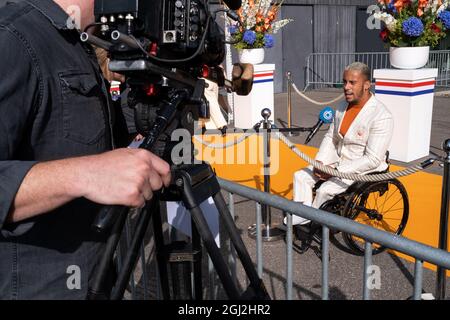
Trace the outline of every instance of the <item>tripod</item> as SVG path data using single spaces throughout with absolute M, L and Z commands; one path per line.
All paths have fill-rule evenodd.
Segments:
M 194 253 L 200 251 L 202 241 L 211 259 L 228 298 L 235 300 L 240 299 L 252 299 L 265 300 L 270 298 L 262 281 L 259 277 L 231 216 L 221 193 L 217 178 L 209 165 L 204 163 L 200 164 L 175 166 L 172 184 L 149 202 L 139 216 L 136 225 L 130 247 L 124 260 L 123 267 L 112 290 L 108 290 L 107 278 L 118 242 L 128 214 L 128 208 L 121 206 L 107 206 L 100 212 L 94 225 L 97 230 L 104 231 L 112 228 L 105 250 L 90 282 L 87 299 L 109 299 L 118 300 L 122 298 L 127 284 L 138 258 L 140 246 L 151 219 L 153 220 L 155 243 L 162 290 L 164 299 L 170 299 L 170 294 L 166 259 L 168 255 L 163 242 L 162 224 L 159 207 L 159 201 L 181 201 L 191 214 L 194 225 L 192 239 L 192 249 Z M 241 295 L 234 282 L 199 206 L 202 201 L 212 197 L 232 243 L 248 277 L 250 285 Z M 188 90 L 175 90 L 160 110 L 152 128 L 140 147 L 150 151 L 158 138 L 175 119 L 180 107 L 187 101 L 191 102 Z M 195 299 L 201 299 L 201 266 L 197 255 L 194 266 Z M 204 80 L 199 80 L 193 94 L 201 92 L 204 87 Z

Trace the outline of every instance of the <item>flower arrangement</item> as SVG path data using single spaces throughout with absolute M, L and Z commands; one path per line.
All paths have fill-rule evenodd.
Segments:
M 380 36 L 383 41 L 394 47 L 408 47 L 425 46 L 436 47 L 450 29 L 450 11 L 448 11 L 450 0 L 378 0 L 379 11 L 374 14 L 374 18 L 383 22 L 385 26 L 380 33 Z
M 282 3 L 271 4 L 271 0 L 243 0 L 241 8 L 237 12 L 240 18 L 241 24 L 234 24 L 229 27 L 230 34 L 235 48 L 239 50 L 241 49 L 270 48 L 274 46 L 275 40 L 272 34 L 276 33 L 283 27 L 293 20 L 291 19 L 286 19 L 275 21 Z

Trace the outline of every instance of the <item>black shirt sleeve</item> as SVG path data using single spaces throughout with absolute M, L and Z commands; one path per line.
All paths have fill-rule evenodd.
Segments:
M 39 80 L 37 63 L 33 59 L 31 50 L 24 41 L 11 30 L 0 26 L 0 230 L 2 234 L 11 233 L 5 229 L 5 222 L 14 200 L 16 194 L 26 174 L 36 162 L 28 159 L 20 159 L 18 155 L 21 142 L 25 140 L 30 130 L 29 126 L 33 124 L 33 116 L 38 108 L 39 100 Z

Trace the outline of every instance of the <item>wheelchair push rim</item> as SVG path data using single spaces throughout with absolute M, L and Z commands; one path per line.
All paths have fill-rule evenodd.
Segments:
M 406 190 L 402 183 L 396 179 L 391 180 L 367 183 L 364 187 L 352 193 L 345 204 L 343 215 L 348 218 L 384 231 L 399 235 L 404 231 L 409 215 L 409 202 Z M 343 233 L 343 238 L 348 247 L 357 254 L 364 254 L 364 239 L 351 234 Z M 386 249 L 384 246 L 374 243 L 372 246 L 373 254 L 380 253 Z

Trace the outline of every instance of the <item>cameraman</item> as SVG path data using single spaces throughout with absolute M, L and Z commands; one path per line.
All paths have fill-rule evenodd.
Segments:
M 0 9 L 0 72 L 2 78 L 0 86 L 0 299 L 85 299 L 89 279 L 103 248 L 105 236 L 91 232 L 91 224 L 102 204 L 117 204 L 139 208 L 153 196 L 153 192 L 170 183 L 170 169 L 167 163 L 145 150 L 118 149 L 110 151 L 120 146 L 118 140 L 127 133 L 118 129 L 116 124 L 122 117 L 119 110 L 113 111 L 93 48 L 79 41 L 79 34 L 65 11 L 79 12 L 81 16 L 81 29 L 93 22 L 93 0 L 24 0 L 17 4 L 11 4 Z

